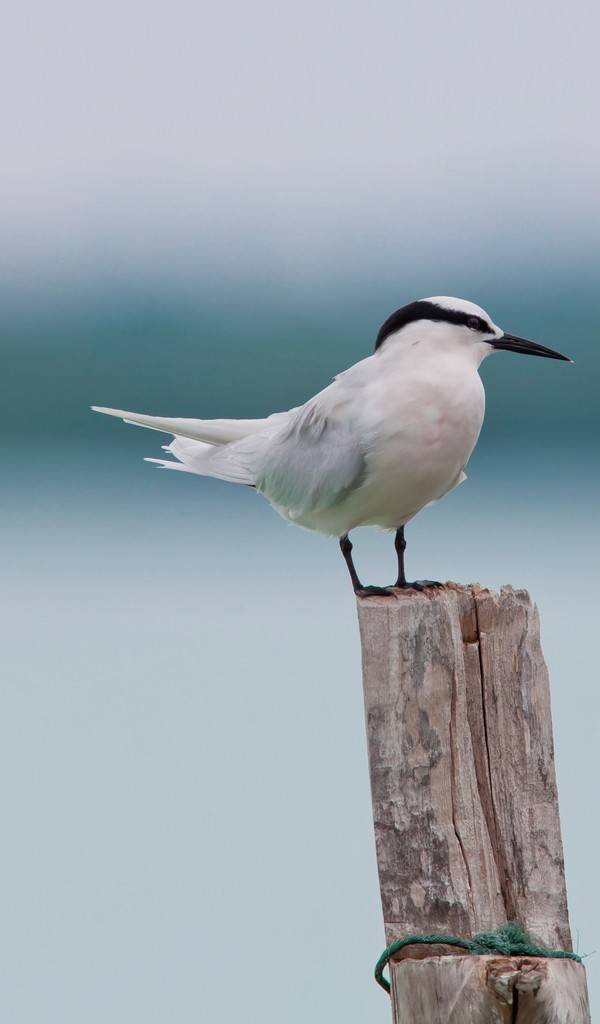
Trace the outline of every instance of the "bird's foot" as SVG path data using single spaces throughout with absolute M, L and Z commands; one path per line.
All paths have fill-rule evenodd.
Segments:
M 355 588 L 355 595 L 362 598 L 373 596 L 393 596 L 393 589 L 389 587 L 367 586 L 362 586 Z
M 422 592 L 427 589 L 442 587 L 442 583 L 438 581 L 426 580 L 420 580 L 411 582 L 405 581 L 397 581 L 395 585 L 395 589 L 408 590 L 414 590 L 420 592 Z

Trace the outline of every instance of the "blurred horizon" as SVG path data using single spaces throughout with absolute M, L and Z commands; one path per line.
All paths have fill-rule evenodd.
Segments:
M 0 418 L 4 438 L 49 437 L 73 441 L 95 438 L 111 443 L 110 426 L 89 413 L 92 404 L 177 416 L 261 416 L 303 403 L 346 367 L 371 353 L 378 327 L 394 308 L 424 294 L 456 294 L 476 300 L 505 330 L 552 346 L 574 359 L 574 367 L 503 353 L 484 361 L 481 372 L 487 391 L 487 413 L 482 435 L 509 443 L 524 437 L 559 440 L 570 436 L 594 447 L 599 421 L 595 382 L 600 374 L 600 305 L 593 289 L 563 278 L 551 293 L 544 286 L 525 288 L 502 279 L 474 281 L 473 288 L 462 287 L 463 270 L 446 275 L 432 275 L 431 288 L 396 289 L 383 279 L 364 286 L 350 280 L 345 287 L 331 280 L 329 293 L 278 287 L 276 274 L 260 282 L 223 279 L 217 288 L 199 287 L 195 295 L 183 284 L 178 298 L 170 288 L 147 280 L 143 289 L 122 278 L 116 290 L 105 281 L 90 281 L 70 294 L 51 293 L 47 305 L 41 297 L 8 301 L 0 314 L 0 356 L 11 387 L 5 391 Z

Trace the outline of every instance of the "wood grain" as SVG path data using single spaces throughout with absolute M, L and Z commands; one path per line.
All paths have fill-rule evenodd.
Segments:
M 448 586 L 423 593 L 399 592 L 397 598 L 367 598 L 358 601 L 376 848 L 387 942 L 410 933 L 441 931 L 468 937 L 514 919 L 552 948 L 571 949 L 554 765 L 548 676 L 540 645 L 538 614 L 526 592 L 504 587 L 500 595 L 473 587 Z
M 554 761 L 548 675 L 540 644 L 538 613 L 526 592 L 503 586 L 500 595 L 479 587 L 448 584 L 440 589 L 358 599 L 374 825 L 386 944 L 416 932 L 452 934 L 468 938 L 481 931 L 495 931 L 507 921 L 516 921 L 536 940 L 553 949 L 571 949 Z M 390 966 L 396 1019 L 404 1023 L 509 1021 L 521 1024 L 586 1024 L 589 1020 L 584 967 L 572 961 L 466 957 L 457 948 L 410 945 Z

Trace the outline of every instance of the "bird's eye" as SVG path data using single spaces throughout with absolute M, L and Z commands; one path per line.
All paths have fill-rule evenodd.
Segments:
M 468 319 L 467 324 L 468 327 L 473 330 L 480 330 L 480 320 L 476 317 L 472 317 Z

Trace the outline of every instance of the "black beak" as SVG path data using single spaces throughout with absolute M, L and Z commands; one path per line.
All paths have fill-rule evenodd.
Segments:
M 570 358 L 540 344 L 505 333 L 500 339 L 491 341 L 492 347 L 497 350 L 507 350 L 523 354 L 551 358 L 564 361 L 573 362 Z

